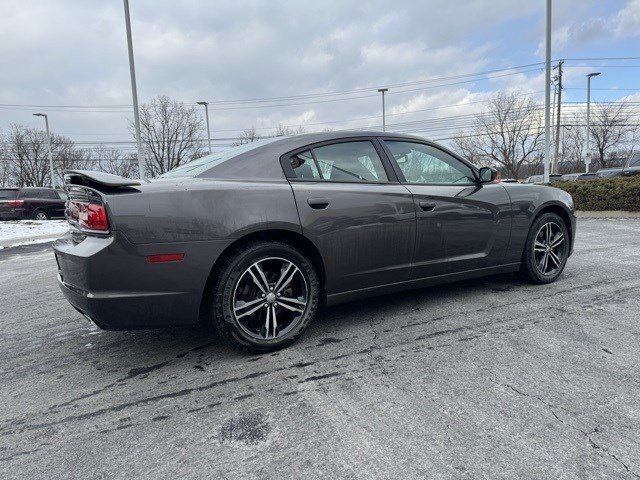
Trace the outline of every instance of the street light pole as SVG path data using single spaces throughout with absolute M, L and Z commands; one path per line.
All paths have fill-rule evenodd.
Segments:
M 385 94 L 388 90 L 388 88 L 381 88 L 377 90 L 382 94 L 382 122 L 383 132 L 386 131 L 386 124 L 385 103 Z
M 204 101 L 198 101 L 197 104 L 199 105 L 203 105 L 205 108 L 206 124 L 207 130 L 208 142 L 209 154 L 213 153 L 212 152 L 211 137 L 210 128 L 210 124 L 208 110 L 208 102 Z
M 551 0 L 547 0 L 546 5 L 546 45 L 545 92 L 545 139 L 544 162 L 544 183 L 548 183 L 549 179 L 551 152 L 550 129 L 550 120 L 551 86 L 551 16 L 552 4 Z
M 129 64 L 134 115 L 134 122 L 138 156 L 139 178 L 144 180 L 145 178 L 143 156 L 143 152 L 141 140 L 138 101 L 133 50 L 129 6 L 128 0 L 124 0 L 124 6 L 126 29 Z
M 585 172 L 589 174 L 590 156 L 589 158 L 590 152 L 590 86 L 592 78 L 601 74 L 601 72 L 595 72 L 587 74 L 587 106 L 586 129 L 586 147 L 585 168 Z
M 51 143 L 51 138 L 48 119 L 48 115 L 43 113 L 35 113 L 34 116 L 44 117 L 45 121 L 46 132 L 47 140 L 48 156 L 52 188 L 55 188 L 56 185 L 53 165 L 53 161 Z

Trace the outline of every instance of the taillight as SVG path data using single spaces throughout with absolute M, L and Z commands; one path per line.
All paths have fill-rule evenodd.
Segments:
M 21 200 L 9 200 L 8 203 L 10 207 L 14 208 L 18 208 L 23 206 L 24 204 L 24 200 L 20 199 Z
M 108 220 L 105 206 L 102 204 L 70 200 L 67 206 L 67 217 L 72 221 L 76 221 L 82 231 L 105 233 L 109 230 Z

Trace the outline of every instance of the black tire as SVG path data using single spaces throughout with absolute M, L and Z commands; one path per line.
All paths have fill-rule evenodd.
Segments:
M 544 213 L 535 219 L 529 231 L 522 257 L 520 272 L 524 279 L 535 284 L 546 284 L 554 282 L 562 273 L 566 264 L 570 249 L 570 236 L 568 228 L 564 220 L 558 215 L 554 213 Z M 551 238 L 559 238 L 559 233 L 562 233 L 564 241 L 559 245 L 557 250 L 553 250 L 559 260 L 558 265 L 552 257 L 548 255 L 549 271 L 542 267 L 546 265 L 543 259 L 546 251 L 540 246 L 540 238 L 544 239 L 545 233 L 541 230 L 548 227 L 546 225 L 551 225 L 552 230 L 556 234 L 550 234 Z
M 39 210 L 35 210 L 32 214 L 32 218 L 35 220 L 47 220 L 49 219 L 49 215 L 44 210 L 38 209 Z
M 228 256 L 218 270 L 220 272 L 214 280 L 208 296 L 206 312 L 207 316 L 206 321 L 211 321 L 223 339 L 244 349 L 253 352 L 266 352 L 285 348 L 299 339 L 309 324 L 314 319 L 320 303 L 320 286 L 318 277 L 312 264 L 304 255 L 288 243 L 276 241 L 255 241 L 244 245 Z M 271 338 L 256 338 L 257 333 L 246 330 L 234 314 L 234 307 L 236 290 L 249 268 L 257 262 L 264 262 L 274 258 L 283 259 L 295 265 L 304 279 L 307 294 L 305 310 L 283 330 Z M 277 331 L 274 325 L 273 332 Z M 274 316 L 276 310 L 274 305 Z

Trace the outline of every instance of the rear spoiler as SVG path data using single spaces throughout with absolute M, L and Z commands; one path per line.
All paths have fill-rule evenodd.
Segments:
M 138 186 L 142 183 L 138 180 L 125 178 L 120 176 L 97 171 L 83 170 L 69 170 L 64 173 L 65 184 L 70 185 L 81 185 L 91 187 L 109 187 L 114 188 Z

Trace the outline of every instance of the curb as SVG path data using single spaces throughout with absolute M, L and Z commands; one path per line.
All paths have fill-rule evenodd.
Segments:
M 0 246 L 4 249 L 14 248 L 19 246 L 32 245 L 41 243 L 45 243 L 52 242 L 62 236 L 62 234 L 57 234 L 53 235 L 47 234 L 43 235 L 24 237 L 12 238 L 8 240 L 0 241 Z
M 577 218 L 588 219 L 640 219 L 640 212 L 626 211 L 575 211 Z

